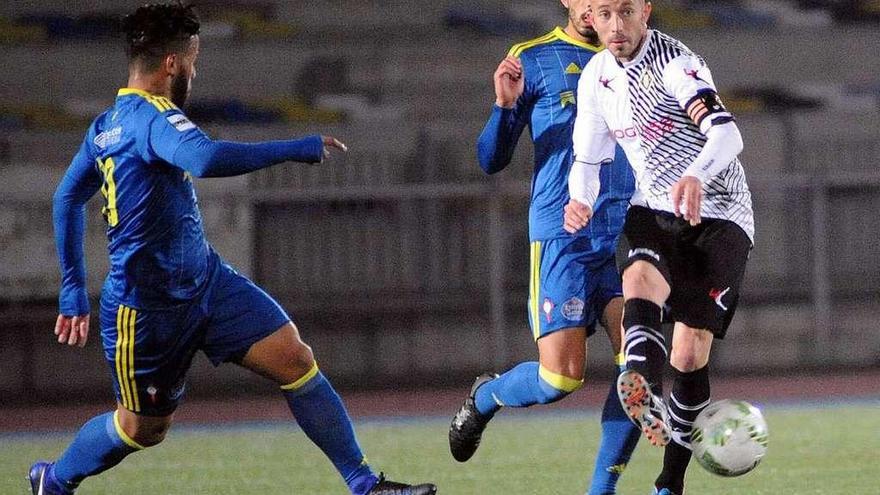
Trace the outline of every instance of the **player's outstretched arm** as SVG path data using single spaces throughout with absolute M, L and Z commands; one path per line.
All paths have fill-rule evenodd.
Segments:
M 149 147 L 153 154 L 147 158 L 155 157 L 184 170 L 196 177 L 229 177 L 245 174 L 284 162 L 320 163 L 333 150 L 346 151 L 347 147 L 339 140 L 331 136 L 312 135 L 299 139 L 270 141 L 247 143 L 213 140 L 187 119 L 179 119 L 183 114 L 166 112 L 155 117 L 150 126 Z
M 53 198 L 53 219 L 55 240 L 61 271 L 61 287 L 59 295 L 59 316 L 54 333 L 59 336 L 59 342 L 82 346 L 86 342 L 88 331 L 89 302 L 86 287 L 86 273 L 83 243 L 85 227 L 85 203 L 97 192 L 101 184 L 101 177 L 94 165 L 94 160 L 88 149 L 89 136 L 88 135 L 57 188 Z
M 517 58 L 508 55 L 498 66 L 493 76 L 493 80 L 496 99 L 489 119 L 479 137 L 477 145 L 477 155 L 480 166 L 488 174 L 492 174 L 502 170 L 510 163 L 515 147 L 528 119 L 528 109 L 517 102 L 524 93 L 525 83 L 525 77 L 521 61 Z
M 344 145 L 333 137 L 330 146 L 325 145 L 325 139 L 321 136 L 311 136 L 297 140 L 284 140 L 253 143 L 243 143 L 224 141 L 213 141 L 206 137 L 181 144 L 167 162 L 180 167 L 197 177 L 228 177 L 242 175 L 280 163 L 291 161 L 306 163 L 319 163 L 329 155 L 330 149 L 345 150 Z

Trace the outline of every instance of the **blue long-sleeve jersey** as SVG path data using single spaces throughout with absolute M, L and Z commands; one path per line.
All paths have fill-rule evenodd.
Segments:
M 525 76 L 524 91 L 512 109 L 504 109 L 494 105 L 489 119 L 478 140 L 478 160 L 484 171 L 490 174 L 500 171 L 508 165 L 523 129 L 528 125 L 534 145 L 534 169 L 532 178 L 529 217 L 529 236 L 532 241 L 571 236 L 563 230 L 563 207 L 569 200 L 567 181 L 573 160 L 572 135 L 576 113 L 576 96 L 578 79 L 582 70 L 599 48 L 576 40 L 567 35 L 562 28 L 558 27 L 545 36 L 512 46 L 508 55 L 520 58 Z M 601 189 L 594 208 L 594 215 L 587 227 L 576 234 L 596 238 L 615 238 L 621 230 L 630 198 L 635 186 L 631 169 L 619 146 L 613 164 L 601 168 Z
M 85 203 L 100 189 L 104 200 L 103 215 L 106 220 L 110 266 L 103 293 L 132 308 L 157 307 L 193 299 L 204 290 L 211 262 L 211 249 L 205 237 L 192 177 L 216 177 L 240 175 L 285 161 L 318 162 L 322 160 L 323 144 L 320 136 L 310 136 L 300 140 L 239 143 L 211 140 L 168 99 L 135 89 L 124 88 L 119 91 L 115 104 L 95 119 L 55 193 L 53 207 L 56 245 L 61 266 L 62 280 L 59 298 L 60 312 L 66 315 L 82 315 L 89 312 L 83 245 Z

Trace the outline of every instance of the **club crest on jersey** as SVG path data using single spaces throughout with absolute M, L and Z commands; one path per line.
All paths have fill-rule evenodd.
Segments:
M 653 84 L 654 80 L 654 76 L 650 70 L 646 70 L 642 75 L 640 79 L 640 84 L 646 89 L 650 89 Z
M 577 297 L 573 297 L 562 305 L 561 312 L 566 319 L 574 321 L 579 320 L 583 317 L 584 311 L 584 301 Z
M 185 115 L 181 114 L 173 114 L 166 118 L 173 127 L 180 132 L 183 132 L 192 129 L 196 127 Z
M 576 105 L 576 100 L 575 96 L 574 91 L 565 91 L 560 93 L 560 103 L 563 109 L 568 105 Z
M 581 70 L 576 63 L 572 62 L 566 67 L 565 72 L 567 74 L 579 74 L 582 72 Z
M 555 306 L 551 299 L 545 298 L 542 305 L 542 311 L 544 312 L 547 322 L 550 323 L 552 319 L 552 312 Z

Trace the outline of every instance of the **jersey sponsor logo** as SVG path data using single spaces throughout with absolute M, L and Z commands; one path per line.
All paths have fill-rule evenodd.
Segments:
M 643 126 L 637 125 L 624 129 L 616 129 L 611 131 L 615 139 L 635 138 L 639 136 L 648 141 L 655 141 L 659 140 L 665 135 L 675 130 L 675 123 L 668 117 L 658 121 L 652 121 Z
M 565 72 L 567 74 L 579 74 L 582 72 L 578 65 L 573 62 L 566 67 Z
M 122 126 L 118 126 L 98 134 L 93 141 L 96 146 L 103 149 L 119 142 L 121 138 L 122 130 Z
M 181 114 L 173 114 L 166 118 L 171 125 L 177 130 L 181 132 L 196 128 L 196 125 L 191 122 L 185 115 Z
M 555 306 L 555 305 L 550 298 L 545 298 L 542 306 L 542 310 L 545 314 L 546 319 L 549 324 L 552 319 L 552 312 Z
M 561 312 L 566 319 L 574 321 L 581 319 L 584 313 L 584 301 L 577 297 L 573 297 L 562 305 Z
M 730 291 L 730 287 L 723 290 L 713 288 L 709 291 L 709 295 L 722 310 L 727 311 L 728 307 L 724 305 L 722 300 L 725 295 Z
M 574 91 L 565 91 L 560 93 L 560 103 L 563 109 L 568 105 L 576 105 L 576 100 L 575 96 Z
M 604 78 L 600 76 L 599 81 L 605 89 L 607 89 L 613 92 L 614 92 L 614 90 L 610 85 L 610 83 L 616 78 Z
M 631 258 L 641 255 L 648 256 L 660 262 L 660 256 L 654 251 L 650 249 L 646 248 L 636 248 L 632 249 L 628 252 L 628 257 Z

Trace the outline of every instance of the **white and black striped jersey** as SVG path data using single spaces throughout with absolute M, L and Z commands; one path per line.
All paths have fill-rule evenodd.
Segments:
M 615 142 L 621 145 L 635 173 L 637 188 L 631 203 L 667 212 L 674 212 L 670 197 L 670 190 L 696 158 L 706 142 L 706 133 L 711 126 L 733 121 L 733 117 L 719 105 L 710 111 L 699 101 L 701 97 L 717 92 L 711 74 L 703 59 L 677 40 L 655 30 L 649 30 L 645 41 L 636 57 L 622 64 L 607 50 L 594 56 L 584 70 L 578 85 L 578 111 L 573 136 L 575 160 L 590 164 L 606 163 L 613 159 Z M 753 240 L 754 226 L 751 197 L 742 166 L 738 159 L 733 159 L 726 168 L 703 184 L 702 217 L 730 220 L 738 224 Z

